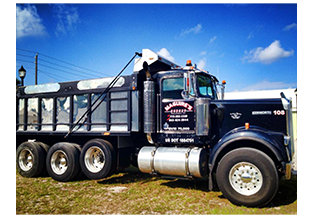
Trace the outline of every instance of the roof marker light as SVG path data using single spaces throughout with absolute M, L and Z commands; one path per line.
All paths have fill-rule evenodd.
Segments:
M 186 66 L 192 66 L 191 60 L 187 60 Z

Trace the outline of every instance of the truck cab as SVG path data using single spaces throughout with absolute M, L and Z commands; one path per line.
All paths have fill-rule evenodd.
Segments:
M 149 84 L 148 88 L 144 89 L 144 93 L 151 93 L 144 96 L 143 100 L 147 105 L 144 109 L 144 123 L 150 127 L 144 130 L 151 145 L 142 147 L 138 155 L 138 162 L 139 168 L 142 172 L 155 174 L 163 176 L 173 176 L 186 178 L 202 177 L 208 173 L 210 191 L 215 186 L 213 176 L 217 178 L 216 182 L 223 194 L 234 203 L 239 205 L 258 206 L 268 203 L 274 196 L 278 188 L 277 183 L 279 177 L 285 175 L 288 180 L 291 176 L 291 159 L 293 152 L 291 109 L 291 101 L 285 98 L 282 92 L 282 99 L 241 100 L 224 100 L 223 97 L 219 98 L 217 86 L 222 86 L 221 97 L 223 94 L 225 83 L 220 84 L 215 76 L 192 65 L 188 60 L 185 67 L 178 67 L 174 64 L 170 64 L 171 69 L 154 72 L 152 63 L 146 65 L 144 71 L 149 73 L 152 77 L 143 82 Z M 162 58 L 158 57 L 156 62 L 162 62 Z M 257 161 L 265 163 L 262 167 Z M 264 188 L 267 182 L 270 188 Z
M 157 115 L 157 131 L 159 134 L 160 143 L 171 143 L 184 144 L 201 142 L 200 137 L 201 136 L 209 137 L 210 120 L 209 117 L 209 104 L 210 100 L 217 100 L 217 79 L 205 71 L 199 70 L 191 66 L 187 66 L 180 70 L 176 70 L 163 72 L 159 72 L 156 76 L 157 86 L 158 86 L 157 103 L 160 112 Z M 186 137 L 180 136 L 179 138 L 175 137 L 175 134 L 181 134 L 186 135 Z M 162 136 L 167 136 L 163 141 Z M 172 135 L 175 138 L 171 138 Z

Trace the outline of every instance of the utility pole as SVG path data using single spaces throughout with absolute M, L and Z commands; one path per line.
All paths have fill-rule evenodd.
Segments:
M 35 85 L 39 84 L 38 83 L 38 53 L 36 53 L 35 60 Z

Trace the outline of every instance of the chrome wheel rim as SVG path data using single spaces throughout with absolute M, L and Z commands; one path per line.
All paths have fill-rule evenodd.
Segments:
M 51 167 L 54 173 L 58 175 L 61 175 L 65 173 L 68 167 L 68 158 L 65 152 L 61 150 L 58 150 L 54 152 L 51 158 L 50 164 L 51 162 Z
M 250 163 L 246 162 L 240 162 L 233 166 L 230 171 L 229 176 L 229 181 L 233 189 L 237 192 L 241 194 L 246 196 L 250 196 L 258 192 L 261 188 L 263 184 L 263 177 L 260 170 L 254 165 Z
M 21 151 L 19 155 L 19 162 L 18 162 L 20 167 L 23 171 L 27 171 L 31 170 L 33 166 L 33 162 L 34 158 L 32 153 L 29 149 L 25 149 Z
M 93 173 L 97 173 L 101 171 L 103 168 L 105 164 L 105 156 L 104 152 L 98 147 L 94 146 L 92 147 L 90 147 L 86 152 L 84 160 L 85 161 L 85 165 L 88 170 Z

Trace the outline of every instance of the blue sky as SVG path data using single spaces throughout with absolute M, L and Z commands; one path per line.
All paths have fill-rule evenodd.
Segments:
M 271 89 L 297 88 L 297 4 L 16 4 L 16 75 L 18 79 L 18 70 L 22 64 L 28 72 L 24 81 L 26 85 L 34 85 L 34 56 L 38 51 L 38 83 L 58 82 L 110 76 L 116 75 L 136 52 L 140 52 L 144 48 L 148 48 L 172 60 L 176 63 L 183 66 L 189 58 L 200 67 L 217 76 L 221 80 L 227 80 L 226 91 L 241 91 Z M 131 74 L 133 65 L 131 65 L 123 74 Z

